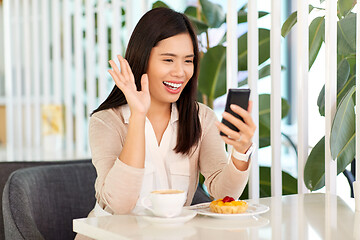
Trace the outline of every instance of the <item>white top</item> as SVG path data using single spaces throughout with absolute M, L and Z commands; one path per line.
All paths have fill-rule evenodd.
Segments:
M 163 134 L 160 145 L 158 145 L 157 139 L 151 123 L 148 118 L 146 118 L 145 129 L 145 141 L 146 145 L 145 158 L 145 173 L 139 199 L 138 200 L 136 205 L 141 207 L 141 200 L 151 192 L 155 190 L 166 189 L 176 189 L 188 192 L 189 178 L 190 173 L 189 168 L 189 159 L 186 155 L 180 154 L 176 154 L 173 150 L 173 146 L 176 146 L 177 140 L 177 134 L 178 124 L 175 123 L 178 121 L 179 114 L 176 105 L 172 104 L 171 114 L 169 123 Z M 123 107 L 122 112 L 125 123 L 129 123 L 130 113 L 130 109 L 128 105 Z M 171 169 L 176 169 L 185 174 L 173 176 L 171 173 Z

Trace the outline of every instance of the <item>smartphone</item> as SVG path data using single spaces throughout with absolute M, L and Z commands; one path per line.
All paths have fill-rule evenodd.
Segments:
M 229 89 L 227 97 L 227 99 L 225 107 L 225 111 L 229 113 L 243 121 L 243 118 L 238 115 L 231 110 L 230 105 L 233 104 L 237 105 L 246 110 L 248 109 L 248 105 L 250 94 L 250 89 Z M 239 129 L 237 128 L 232 124 L 226 120 L 222 118 L 222 123 L 229 127 L 231 129 L 235 131 L 239 131 Z M 223 136 L 228 136 L 222 132 L 219 133 Z

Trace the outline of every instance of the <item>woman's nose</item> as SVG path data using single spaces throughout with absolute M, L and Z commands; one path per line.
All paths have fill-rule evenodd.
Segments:
M 172 70 L 172 75 L 176 77 L 183 77 L 185 75 L 184 66 L 180 63 L 176 63 L 178 64 L 175 64 L 173 69 Z

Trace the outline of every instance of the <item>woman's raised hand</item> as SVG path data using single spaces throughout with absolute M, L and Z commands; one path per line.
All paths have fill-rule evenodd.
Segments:
M 121 72 L 113 60 L 110 60 L 109 62 L 113 70 L 108 70 L 114 81 L 116 85 L 124 94 L 129 105 L 132 114 L 137 114 L 146 115 L 147 112 L 150 106 L 151 101 L 150 96 L 148 82 L 148 78 L 147 74 L 143 74 L 141 78 L 141 91 L 137 91 L 134 76 L 130 67 L 126 59 L 125 59 L 120 55 L 118 55 L 118 59 L 120 63 Z

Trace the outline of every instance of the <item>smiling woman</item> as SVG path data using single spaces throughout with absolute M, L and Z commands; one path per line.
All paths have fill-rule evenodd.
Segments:
M 176 102 L 179 97 L 181 92 L 185 87 L 192 76 L 194 72 L 193 58 L 194 58 L 192 42 L 189 33 L 182 33 L 184 34 L 179 34 L 161 41 L 151 50 L 147 72 L 149 80 L 149 90 L 153 96 L 151 104 L 165 102 L 169 103 Z
M 185 15 L 166 8 L 156 8 L 146 13 L 140 20 L 130 38 L 125 57 L 118 55 L 120 69 L 113 59 L 109 61 L 112 68 L 109 72 L 114 80 L 115 85 L 109 96 L 93 113 L 90 119 L 89 136 L 93 162 L 98 174 L 95 186 L 97 202 L 95 208 L 88 216 L 97 216 L 113 214 L 120 214 L 139 211 L 141 200 L 153 191 L 163 189 L 174 189 L 186 192 L 187 197 L 185 205 L 190 205 L 197 187 L 199 172 L 203 174 L 209 193 L 217 199 L 227 195 L 238 199 L 244 189 L 248 178 L 250 161 L 241 161 L 232 156 L 229 162 L 224 147 L 224 142 L 231 144 L 237 152 L 244 153 L 252 144 L 252 137 L 256 128 L 249 112 L 239 107 L 233 110 L 245 120 L 234 119 L 225 114 L 225 118 L 240 130 L 242 141 L 236 141 L 229 136 L 220 137 L 219 130 L 226 132 L 231 136 L 240 134 L 217 122 L 215 114 L 210 108 L 196 101 L 199 52 L 196 35 L 188 19 Z

